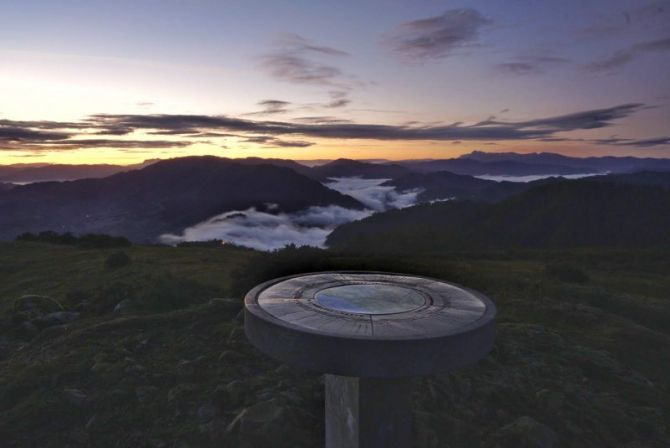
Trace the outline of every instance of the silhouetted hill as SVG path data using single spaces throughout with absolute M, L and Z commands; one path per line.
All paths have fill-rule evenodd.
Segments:
M 299 173 L 304 175 L 311 176 L 312 171 L 310 167 L 297 162 L 292 160 L 284 159 L 268 158 L 250 157 L 246 157 L 248 158 L 233 159 L 236 163 L 252 165 L 266 164 L 280 167 L 289 168 Z
M 32 183 L 37 182 L 60 181 L 106 177 L 114 174 L 143 168 L 157 161 L 153 159 L 138 164 L 126 165 L 100 164 L 21 164 L 0 166 L 0 182 Z M 265 164 L 289 168 L 301 174 L 307 175 L 311 173 L 311 168 L 291 160 L 270 158 L 248 157 L 248 158 L 233 159 L 240 164 L 252 165 Z
M 590 168 L 580 167 L 574 167 L 552 164 L 523 162 L 511 160 L 487 161 L 482 161 L 466 158 L 459 158 L 457 159 L 431 160 L 417 161 L 405 161 L 399 162 L 402 166 L 406 167 L 416 172 L 426 173 L 440 171 L 449 171 L 457 174 L 477 176 L 480 175 L 501 175 L 516 176 L 539 175 L 554 175 L 585 174 L 597 172 Z
M 617 173 L 647 170 L 670 171 L 670 159 L 662 158 L 617 157 L 613 156 L 579 158 L 565 156 L 553 153 L 534 153 L 522 154 L 510 152 L 500 153 L 491 153 L 480 151 L 475 151 L 471 153 L 463 155 L 458 159 L 488 163 L 513 162 L 532 164 L 541 164 L 586 169 L 596 172 L 608 172 Z
M 291 169 L 265 164 L 257 164 L 213 157 L 188 157 L 159 162 L 140 170 L 123 173 L 100 179 L 85 179 L 76 181 L 39 183 L 16 187 L 8 191 L 0 192 L 0 239 L 10 239 L 21 233 L 48 230 L 78 233 L 104 233 L 125 236 L 135 241 L 152 241 L 163 233 L 180 231 L 186 227 L 226 211 L 246 209 L 253 206 L 262 208 L 269 204 L 277 204 L 279 211 L 293 211 L 314 205 L 339 205 L 351 208 L 362 208 L 361 204 L 352 198 L 326 188 L 316 181 L 301 175 Z
M 592 177 L 591 180 L 632 185 L 654 186 L 666 189 L 670 189 L 670 171 L 666 172 L 658 171 L 644 171 L 640 172 L 623 174 L 614 174 L 603 176 Z
M 336 249 L 378 252 L 392 251 L 431 252 L 458 249 L 489 248 L 559 248 L 582 247 L 670 247 L 670 192 L 661 188 L 590 180 L 579 180 L 542 185 L 498 203 L 490 205 L 464 201 L 458 201 L 425 205 L 374 215 L 364 220 L 343 225 L 335 230 L 328 239 L 328 244 Z
M 481 179 L 471 176 L 457 174 L 445 171 L 429 173 L 414 173 L 395 179 L 387 181 L 382 185 L 395 187 L 400 192 L 411 190 L 422 190 L 416 198 L 421 202 L 425 202 L 444 199 L 454 199 L 471 200 L 487 202 L 496 202 L 538 186 L 565 181 L 562 177 L 552 177 L 529 182 L 520 182 L 496 181 Z M 656 186 L 670 190 L 670 172 L 658 172 L 646 171 L 635 173 L 602 175 L 591 177 L 590 180 L 594 181 L 635 185 Z
M 321 166 L 311 168 L 312 176 L 318 179 L 323 180 L 336 177 L 358 177 L 374 179 L 392 179 L 411 173 L 408 168 L 395 164 L 380 164 L 370 163 L 347 159 L 339 159 Z
M 423 191 L 416 198 L 422 202 L 444 199 L 469 199 L 490 202 L 494 202 L 531 188 L 536 183 L 508 182 L 499 182 L 480 179 L 470 176 L 457 174 L 446 171 L 426 173 L 413 173 L 384 183 L 383 185 L 395 187 L 399 191 L 414 190 L 419 189 Z
M 133 165 L 117 165 L 105 164 L 83 165 L 57 164 L 50 164 L 38 166 L 20 166 L 22 165 L 0 167 L 0 182 L 12 182 L 25 183 L 72 180 L 87 178 L 97 178 L 106 177 L 120 172 L 124 172 L 141 168 L 153 162 L 153 160 L 139 164 Z

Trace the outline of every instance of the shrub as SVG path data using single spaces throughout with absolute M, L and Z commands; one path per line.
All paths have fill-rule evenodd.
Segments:
M 41 242 L 55 244 L 73 245 L 77 243 L 77 238 L 69 232 L 61 234 L 53 231 L 44 231 L 36 234 L 28 232 L 22 234 L 16 237 L 16 241 Z
M 115 269 L 123 267 L 128 265 L 131 261 L 130 257 L 124 252 L 120 251 L 121 252 L 116 252 L 109 255 L 105 261 L 105 267 L 108 269 Z

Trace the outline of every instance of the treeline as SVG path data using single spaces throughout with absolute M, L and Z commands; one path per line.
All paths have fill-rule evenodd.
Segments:
M 127 247 L 131 246 L 131 242 L 127 238 L 120 236 L 114 236 L 103 234 L 86 234 L 77 236 L 69 232 L 64 233 L 60 233 L 52 231 L 42 231 L 44 232 L 34 233 L 26 232 L 16 237 L 15 241 L 32 242 L 36 242 L 74 246 L 84 248 L 110 248 Z
M 327 245 L 336 250 L 376 253 L 400 252 L 407 253 L 464 250 L 513 249 L 560 249 L 581 247 L 670 248 L 670 192 L 658 187 L 589 181 L 569 181 L 540 186 L 496 204 L 485 204 L 461 201 L 423 205 L 376 215 L 338 227 L 328 236 Z

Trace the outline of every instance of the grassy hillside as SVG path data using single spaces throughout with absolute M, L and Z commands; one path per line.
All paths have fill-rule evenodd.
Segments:
M 340 226 L 327 238 L 328 245 L 337 249 L 358 251 L 360 247 L 375 252 L 442 252 L 457 249 L 500 248 L 633 247 L 670 247 L 670 191 L 657 186 L 641 185 L 615 177 L 618 181 L 611 182 L 600 179 L 558 182 L 540 185 L 495 204 L 455 201 L 418 206 L 376 215 Z
M 670 329 L 670 254 L 651 251 L 600 251 L 485 253 L 458 253 L 390 259 L 320 251 L 289 249 L 271 255 L 227 247 L 180 248 L 135 246 L 123 249 L 128 259 L 116 255 L 120 249 L 99 250 L 31 243 L 0 244 L 0 438 L 2 446 L 191 447 L 312 447 L 321 446 L 323 427 L 323 387 L 319 375 L 283 366 L 258 353 L 244 338 L 240 314 L 242 293 L 265 278 L 302 271 L 332 269 L 375 269 L 423 274 L 462 283 L 487 293 L 499 307 L 496 347 L 484 361 L 462 372 L 416 380 L 415 398 L 416 446 L 423 447 L 665 447 L 670 445 Z M 44 316 L 52 313 L 80 313 L 61 326 Z

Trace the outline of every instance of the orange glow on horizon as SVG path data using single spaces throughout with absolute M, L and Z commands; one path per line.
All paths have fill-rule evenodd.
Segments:
M 473 151 L 530 153 L 535 152 L 551 152 L 576 157 L 603 156 L 607 155 L 620 156 L 631 156 L 629 148 L 598 147 L 593 145 L 570 143 L 553 146 L 531 141 L 515 142 L 504 141 L 493 145 L 488 142 L 464 142 L 458 143 L 421 141 L 399 142 L 351 140 L 337 142 L 322 140 L 309 147 L 299 148 L 264 147 L 260 145 L 248 144 L 222 145 L 197 143 L 188 147 L 169 149 L 124 150 L 109 148 L 104 148 L 34 152 L 8 151 L 0 152 L 0 165 L 39 163 L 64 164 L 107 164 L 130 165 L 153 159 L 166 159 L 190 156 L 209 155 L 230 158 L 239 158 L 252 157 L 303 160 L 336 159 L 340 158 L 401 160 L 414 159 L 440 159 L 453 158 Z M 667 152 L 659 150 L 642 150 L 633 155 L 640 157 L 668 157 Z

